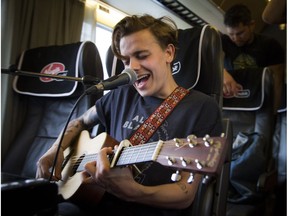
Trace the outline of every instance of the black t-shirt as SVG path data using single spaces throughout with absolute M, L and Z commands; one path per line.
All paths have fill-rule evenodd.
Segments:
M 222 35 L 222 45 L 224 53 L 225 53 L 224 66 L 228 71 L 230 71 L 248 68 L 259 68 L 277 64 L 282 64 L 285 60 L 285 53 L 283 49 L 279 43 L 274 39 L 266 36 L 265 35 L 255 34 L 254 39 L 252 43 L 241 47 L 236 46 L 231 40 L 228 35 Z
M 160 140 L 171 140 L 176 137 L 179 138 L 186 138 L 188 135 L 193 134 L 199 137 L 204 137 L 207 133 L 211 136 L 220 136 L 222 130 L 221 115 L 219 107 L 215 100 L 204 94 L 192 89 L 176 107 L 154 134 L 148 143 Z M 153 97 L 141 97 L 133 86 L 125 86 L 111 91 L 105 95 L 96 102 L 96 107 L 99 118 L 107 133 L 120 142 L 124 139 L 128 139 L 133 133 L 154 111 L 164 100 Z M 121 212 L 126 212 L 122 215 L 165 215 L 170 216 L 182 215 L 183 211 L 172 209 L 166 210 L 135 203 L 131 203 L 120 200 L 113 196 L 106 193 L 100 206 L 104 209 L 109 209 L 106 215 L 121 215 Z M 139 176 L 138 182 L 144 185 L 157 185 L 171 182 L 171 175 L 174 171 L 156 163 L 149 164 L 149 166 L 145 166 L 145 171 Z
M 99 118 L 107 133 L 119 142 L 125 139 L 129 139 L 133 133 L 154 111 L 154 110 L 165 100 L 153 97 L 141 97 L 133 86 L 125 86 L 111 91 L 105 95 L 96 102 L 96 107 Z M 215 100 L 199 91 L 191 90 L 175 108 L 172 112 L 166 119 L 149 141 L 150 142 L 161 140 L 170 140 L 176 137 L 181 138 L 185 138 L 187 135 L 194 134 L 201 137 L 207 134 L 219 136 L 221 132 L 221 121 L 219 107 Z

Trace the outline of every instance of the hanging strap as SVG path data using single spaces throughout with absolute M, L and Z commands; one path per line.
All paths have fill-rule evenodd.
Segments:
M 189 91 L 182 87 L 178 86 L 162 103 L 145 121 L 135 132 L 131 137 L 130 139 L 129 139 L 132 145 L 135 145 L 142 144 L 146 143 L 155 132 L 157 129 L 171 112 L 172 112 L 174 108 L 185 96 Z

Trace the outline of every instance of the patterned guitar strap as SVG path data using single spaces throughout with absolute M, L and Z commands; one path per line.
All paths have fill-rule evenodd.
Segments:
M 166 118 L 173 110 L 180 101 L 187 95 L 189 91 L 182 87 L 178 86 L 160 105 L 140 126 L 129 139 L 130 143 L 133 145 L 143 144 L 147 142 L 150 138 L 156 131 Z M 151 163 L 145 163 L 147 164 L 139 165 L 133 165 L 133 172 L 134 178 L 137 182 L 141 183 L 145 177 L 142 173 L 144 170 L 148 169 Z
M 166 118 L 173 110 L 176 106 L 185 96 L 189 91 L 182 87 L 178 86 L 162 103 L 144 122 L 135 132 L 130 138 L 129 140 L 133 146 L 134 145 L 143 144 L 147 142 Z

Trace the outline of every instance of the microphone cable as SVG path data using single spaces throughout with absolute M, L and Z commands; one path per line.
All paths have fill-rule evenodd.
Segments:
M 65 132 L 67 129 L 69 123 L 71 119 L 72 115 L 74 112 L 79 103 L 87 94 L 84 90 L 84 93 L 81 95 L 79 97 L 73 106 L 70 112 L 63 129 L 61 135 L 59 143 L 57 147 L 56 155 L 55 156 L 52 167 L 51 168 L 51 172 L 50 174 L 49 181 L 52 181 L 53 174 L 56 166 L 59 153 L 60 149 L 61 148 L 64 137 Z

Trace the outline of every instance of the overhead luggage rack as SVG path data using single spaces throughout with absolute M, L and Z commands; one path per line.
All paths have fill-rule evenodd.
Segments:
M 176 0 L 153 0 L 157 3 L 158 3 L 164 7 L 169 9 L 169 10 L 173 12 L 177 15 L 182 19 L 193 26 L 202 26 L 208 23 L 201 18 L 184 5 L 178 1 Z

